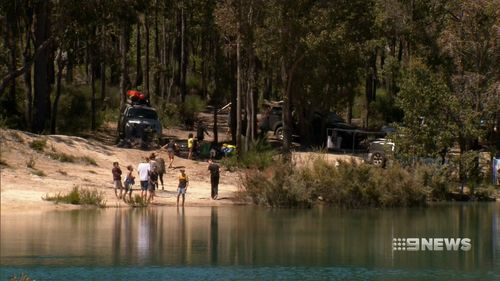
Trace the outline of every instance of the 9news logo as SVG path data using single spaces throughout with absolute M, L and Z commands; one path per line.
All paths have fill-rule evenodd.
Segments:
M 471 238 L 393 238 L 393 251 L 460 251 L 470 251 L 472 247 Z

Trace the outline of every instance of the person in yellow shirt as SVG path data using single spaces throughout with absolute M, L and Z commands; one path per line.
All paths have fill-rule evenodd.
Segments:
M 187 142 L 189 154 L 188 152 L 188 159 L 191 159 L 192 157 L 192 155 L 194 147 L 194 141 L 193 134 L 191 133 L 189 133 L 188 138 L 188 142 Z
M 180 173 L 178 177 L 179 181 L 178 189 L 177 202 L 177 206 L 179 206 L 179 199 L 182 194 L 182 207 L 184 207 L 185 197 L 185 193 L 186 193 L 189 182 L 189 178 L 188 177 L 185 173 L 185 169 L 180 169 Z

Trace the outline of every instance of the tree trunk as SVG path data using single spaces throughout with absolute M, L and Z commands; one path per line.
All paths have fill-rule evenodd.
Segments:
M 26 124 L 32 124 L 32 113 L 33 109 L 32 108 L 33 104 L 32 87 L 32 77 L 31 64 L 30 67 L 26 67 L 24 70 L 24 75 L 23 75 L 25 87 L 26 97 L 25 105 L 26 107 L 26 111 L 25 116 Z M 30 41 L 31 41 L 30 37 L 31 31 L 27 31 L 27 35 L 26 46 L 23 55 L 24 64 L 27 65 L 30 59 Z
M 127 91 L 130 86 L 128 63 L 127 57 L 129 49 L 130 31 L 130 27 L 127 22 L 121 22 L 120 47 L 121 73 L 120 86 L 120 107 L 121 111 L 125 106 L 127 97 Z
M 150 42 L 149 25 L 149 21 L 147 16 L 145 16 L 144 26 L 145 32 L 145 56 L 144 77 L 144 93 L 145 97 L 149 100 L 150 98 L 149 77 L 150 67 L 149 54 Z
M 160 44 L 158 19 L 158 15 L 155 9 L 154 36 L 154 55 L 156 60 L 155 63 L 156 65 L 153 76 L 153 95 L 156 99 L 159 96 L 161 91 L 160 86 L 160 70 L 161 61 Z
M 106 89 L 106 67 L 104 60 L 102 60 L 100 66 L 100 95 L 101 109 L 103 110 L 105 109 Z
M 9 73 L 15 73 L 17 69 L 17 48 L 16 44 L 17 22 L 17 10 L 13 4 L 13 11 L 7 13 L 6 17 L 7 23 L 5 26 L 5 42 L 10 52 L 10 60 L 8 66 Z M 11 80 L 10 85 L 9 92 L 7 93 L 6 102 L 4 105 L 7 116 L 11 117 L 18 114 L 17 106 L 16 89 L 16 80 L 15 78 Z
M 184 1 L 182 2 L 181 13 L 181 38 L 180 43 L 181 47 L 180 54 L 180 83 L 179 87 L 180 87 L 181 100 L 184 104 L 185 98 L 187 94 L 186 82 L 187 66 L 187 59 L 186 36 L 186 18 L 184 5 Z
M 61 87 L 62 75 L 64 67 L 64 63 L 62 59 L 62 51 L 59 51 L 59 53 L 57 57 L 57 63 L 58 69 L 56 79 L 56 94 L 55 98 L 53 102 L 52 111 L 51 122 L 51 126 L 50 130 L 51 134 L 56 134 L 57 120 L 58 106 L 61 94 Z
M 238 25 L 238 31 L 236 47 L 237 48 L 236 53 L 236 94 L 236 143 L 238 154 L 240 157 L 243 149 L 241 136 L 242 128 L 242 123 L 241 108 L 242 104 L 241 75 L 241 56 L 240 52 L 241 36 L 239 30 L 239 22 Z
M 106 49 L 105 30 L 103 26 L 102 30 L 103 36 L 101 36 L 101 53 L 100 74 L 100 97 L 101 109 L 103 110 L 105 109 L 106 87 L 106 54 L 105 56 Z
M 89 75 L 91 88 L 91 130 L 94 131 L 96 130 L 96 101 L 95 80 L 95 66 L 96 64 L 94 55 L 93 50 L 87 49 L 87 55 L 89 59 L 90 65 L 90 71 Z M 89 46 L 86 47 L 89 48 Z
M 31 127 L 32 131 L 36 133 L 42 133 L 46 127 L 47 121 L 50 117 L 50 83 L 49 76 L 50 52 L 49 48 L 45 48 L 35 59 L 34 64 L 34 102 L 33 115 Z M 45 42 L 50 36 L 50 0 L 40 0 L 34 4 L 34 15 L 35 19 L 34 30 L 35 48 L 37 48 Z
M 136 43 L 136 77 L 134 85 L 135 89 L 136 88 L 141 85 L 142 85 L 143 81 L 143 74 L 141 60 L 141 24 L 139 23 L 137 24 Z
M 218 119 L 217 121 L 218 115 L 218 106 L 216 105 L 214 105 L 213 110 L 213 141 L 216 145 L 218 142 Z

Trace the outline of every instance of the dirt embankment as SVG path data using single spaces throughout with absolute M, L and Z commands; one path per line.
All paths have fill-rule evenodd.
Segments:
M 108 207 L 128 207 L 125 203 L 117 198 L 114 193 L 111 171 L 113 162 L 118 161 L 125 176 L 127 164 L 136 168 L 141 159 L 153 152 L 167 159 L 166 151 L 162 150 L 143 151 L 136 149 L 125 149 L 92 140 L 72 136 L 56 135 L 41 136 L 19 131 L 1 129 L 0 133 L 1 169 L 0 177 L 1 197 L 1 211 L 40 209 L 54 209 L 75 208 L 75 206 L 63 204 L 57 205 L 43 200 L 42 196 L 69 192 L 75 185 L 84 188 L 94 188 L 104 192 Z M 181 167 L 185 167 L 186 171 L 190 178 L 190 183 L 186 199 L 186 206 L 193 205 L 213 205 L 236 204 L 235 195 L 238 190 L 238 175 L 221 169 L 221 178 L 219 188 L 219 200 L 210 200 L 210 180 L 206 162 L 195 161 L 176 157 L 174 163 L 175 169 L 168 170 L 164 177 L 164 183 L 165 191 L 158 190 L 154 205 L 176 204 L 177 176 Z M 42 150 L 38 151 L 32 147 L 32 141 L 47 141 Z M 138 183 L 134 187 L 134 193 L 138 191 Z

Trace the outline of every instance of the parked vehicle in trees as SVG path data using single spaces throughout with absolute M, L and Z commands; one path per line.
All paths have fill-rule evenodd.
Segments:
M 162 133 L 162 125 L 158 117 L 156 110 L 152 107 L 142 98 L 131 98 L 121 113 L 118 122 L 118 132 L 120 140 L 124 140 L 128 143 L 133 144 L 139 142 L 141 146 L 147 146 L 152 143 L 158 145 L 160 144 Z

